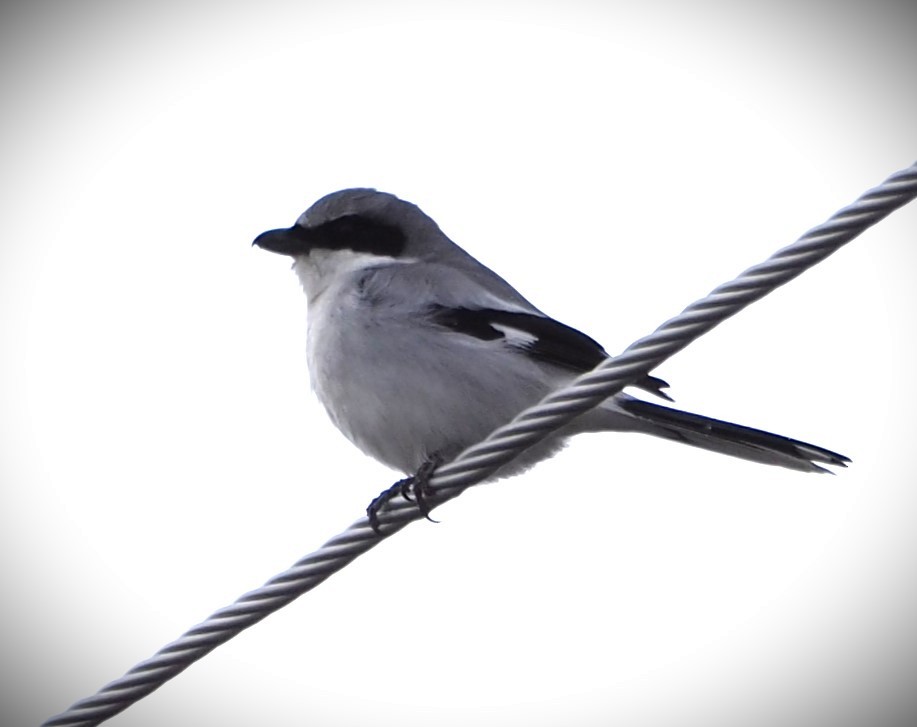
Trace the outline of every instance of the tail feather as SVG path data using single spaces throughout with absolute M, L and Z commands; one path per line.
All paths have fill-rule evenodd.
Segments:
M 683 411 L 628 397 L 619 399 L 615 402 L 620 408 L 650 425 L 646 431 L 657 435 L 681 441 L 702 448 L 762 463 L 778 465 L 803 471 L 830 472 L 819 464 L 845 467 L 850 458 L 827 449 L 783 436 Z

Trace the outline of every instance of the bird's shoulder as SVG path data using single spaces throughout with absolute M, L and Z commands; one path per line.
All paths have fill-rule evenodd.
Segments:
M 470 307 L 488 307 L 541 314 L 538 310 L 505 281 L 487 268 L 481 265 L 465 266 L 435 262 L 395 260 L 369 268 L 354 277 L 354 282 L 359 294 L 367 305 L 402 306 L 415 310 L 427 306 L 438 306 L 450 308 Z

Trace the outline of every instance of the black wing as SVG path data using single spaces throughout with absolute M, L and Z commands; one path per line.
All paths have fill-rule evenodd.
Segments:
M 452 330 L 484 340 L 504 339 L 507 344 L 536 359 L 579 373 L 584 373 L 594 368 L 607 358 L 608 354 L 600 344 L 590 337 L 575 329 L 548 317 L 536 314 L 493 309 L 452 308 L 441 306 L 433 306 L 430 316 L 433 321 Z M 669 384 L 658 378 L 648 375 L 633 384 L 670 401 L 669 396 L 662 391 Z

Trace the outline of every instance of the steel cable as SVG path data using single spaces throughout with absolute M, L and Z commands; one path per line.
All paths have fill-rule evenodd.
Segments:
M 917 196 L 917 164 L 896 173 L 790 245 L 699 300 L 624 351 L 555 392 L 449 462 L 439 467 L 429 481 L 431 508 L 460 494 L 463 490 L 488 478 L 527 448 L 622 389 L 738 311 L 802 273 Z M 126 709 L 221 644 L 307 592 L 365 552 L 412 521 L 423 518 L 415 503 L 395 498 L 379 514 L 381 534 L 372 529 L 366 516 L 282 573 L 222 609 L 90 697 L 78 701 L 66 711 L 45 721 L 46 727 L 96 725 Z

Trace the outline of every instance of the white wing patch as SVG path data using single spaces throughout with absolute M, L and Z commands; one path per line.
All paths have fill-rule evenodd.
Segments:
M 490 323 L 491 327 L 504 335 L 506 342 L 513 346 L 522 347 L 530 346 L 538 341 L 538 336 L 531 333 L 505 324 L 495 323 Z

